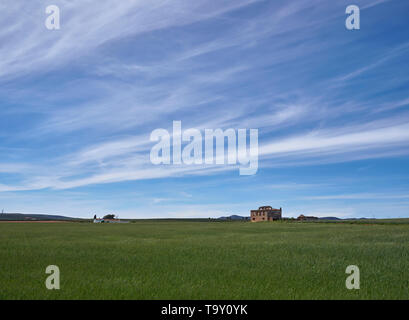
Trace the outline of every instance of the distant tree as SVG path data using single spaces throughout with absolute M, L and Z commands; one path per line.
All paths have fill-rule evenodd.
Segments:
M 110 214 L 106 215 L 102 218 L 105 219 L 114 219 L 115 217 L 115 215 L 113 214 Z

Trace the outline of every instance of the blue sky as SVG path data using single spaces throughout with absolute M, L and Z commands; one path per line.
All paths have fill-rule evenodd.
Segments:
M 265 204 L 283 208 L 284 216 L 308 215 L 350 217 L 409 217 L 409 37 L 409 2 L 404 0 L 318 1 L 199 0 L 79 1 L 25 1 L 3 0 L 0 5 L 0 206 L 7 212 L 47 213 L 86 217 L 114 212 L 123 218 L 174 217 L 216 217 L 228 214 L 249 214 L 249 210 Z M 157 165 L 150 164 L 150 133 L 157 128 L 171 129 L 173 120 L 181 120 L 183 128 L 243 128 L 259 130 L 259 170 L 255 176 L 239 176 L 237 167 L 227 166 L 218 167 Z M 44 26 L 46 5 L 57 4 L 61 11 L 61 29 L 50 31 Z M 350 31 L 345 28 L 345 8 L 352 3 L 361 8 L 361 29 Z

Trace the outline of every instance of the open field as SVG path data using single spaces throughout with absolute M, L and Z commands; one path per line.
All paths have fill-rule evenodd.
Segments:
M 42 221 L 20 221 L 22 220 L 14 221 L 0 220 L 0 223 L 25 223 L 23 224 L 30 223 L 70 223 L 67 221 L 54 221 L 50 220 Z
M 54 223 L 0 223 L 0 299 L 409 299 L 409 224 L 315 223 L 275 222 L 270 223 L 163 221 L 142 221 L 126 224 Z M 358 265 L 361 273 L 361 290 L 351 290 L 345 289 L 345 268 L 349 265 Z M 48 265 L 58 265 L 61 272 L 61 290 L 47 290 L 44 284 L 46 277 L 45 270 Z

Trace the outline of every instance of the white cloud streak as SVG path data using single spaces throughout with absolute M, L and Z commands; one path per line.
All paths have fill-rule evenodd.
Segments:
M 47 188 L 67 189 L 90 185 L 134 180 L 153 179 L 200 174 L 213 174 L 234 169 L 230 167 L 154 167 L 147 161 L 151 144 L 148 138 L 152 129 L 169 126 L 172 120 L 181 120 L 190 127 L 205 128 L 260 128 L 260 151 L 265 165 L 286 163 L 308 164 L 310 159 L 316 158 L 319 163 L 326 163 L 335 153 L 341 161 L 354 160 L 358 155 L 374 157 L 392 148 L 406 154 L 409 139 L 408 116 L 380 119 L 365 118 L 360 125 L 335 125 L 328 121 L 347 112 L 355 115 L 368 108 L 359 108 L 362 101 L 348 101 L 341 108 L 332 87 L 316 92 L 279 86 L 288 72 L 294 72 L 294 62 L 310 58 L 321 49 L 331 48 L 336 41 L 323 44 L 320 38 L 309 35 L 313 31 L 320 35 L 319 28 L 329 20 L 315 17 L 343 16 L 343 12 L 330 10 L 326 1 L 321 1 L 319 7 L 307 1 L 279 2 L 252 19 L 233 19 L 228 13 L 257 2 L 250 0 L 227 0 L 214 3 L 205 0 L 189 1 L 176 0 L 172 1 L 107 1 L 57 1 L 62 10 L 62 29 L 57 32 L 50 32 L 43 27 L 45 3 L 38 1 L 25 2 L 3 1 L 0 37 L 0 50 L 0 81 L 20 81 L 24 75 L 36 76 L 68 69 L 71 63 L 87 70 L 82 77 L 68 84 L 56 85 L 56 92 L 37 92 L 36 88 L 24 92 L 17 90 L 13 95 L 31 98 L 35 93 L 40 99 L 37 109 L 29 105 L 18 108 L 17 113 L 37 111 L 42 117 L 32 128 L 23 130 L 20 137 L 23 141 L 29 137 L 66 137 L 81 130 L 89 132 L 83 141 L 73 142 L 69 152 L 57 153 L 36 166 L 37 173 L 33 172 L 32 165 L 24 164 L 0 164 L 0 172 L 12 174 L 18 173 L 24 177 L 20 184 L 0 184 L 0 191 L 30 190 Z M 189 25 L 193 29 L 195 23 L 219 20 L 226 22 L 226 27 L 214 36 L 195 42 L 195 32 L 185 31 L 190 40 L 172 42 L 176 49 L 167 52 L 166 48 L 148 62 L 115 54 L 116 46 L 120 47 L 127 38 L 140 45 L 138 38 L 148 34 L 166 38 L 158 32 L 178 29 Z M 333 83 L 351 81 L 407 53 L 408 43 L 387 51 L 375 62 L 334 78 Z M 395 103 L 373 106 L 373 110 L 396 109 L 406 105 L 406 98 Z M 266 43 L 267 54 L 260 56 L 251 49 Z M 238 49 L 244 53 L 238 63 L 227 61 Z M 258 96 L 247 88 L 259 79 Z M 300 71 L 300 77 L 313 71 L 308 65 Z M 96 94 L 90 98 L 84 88 L 90 88 Z M 71 105 L 71 97 L 84 99 Z M 219 64 L 212 64 L 214 55 L 219 59 Z M 266 76 L 262 74 L 266 68 L 272 71 Z M 290 75 L 297 81 L 298 72 Z M 372 2 L 362 1 L 370 7 Z

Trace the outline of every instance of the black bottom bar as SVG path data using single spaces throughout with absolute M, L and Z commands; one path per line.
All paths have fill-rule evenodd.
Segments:
M 0 308 L 3 312 L 10 311 L 13 316 L 23 315 L 32 317 L 34 315 L 45 317 L 49 316 L 55 319 L 61 316 L 67 317 L 89 316 L 93 318 L 111 316 L 116 318 L 122 314 L 132 315 L 132 319 L 256 319 L 275 318 L 283 316 L 292 318 L 309 316 L 328 319 L 334 316 L 345 318 L 377 315 L 378 317 L 384 315 L 390 317 L 396 313 L 406 314 L 409 307 L 409 301 L 259 301 L 231 300 L 181 301 L 176 301 L 0 301 Z

